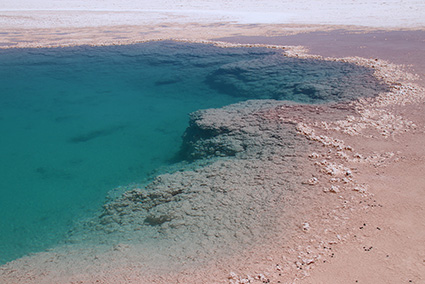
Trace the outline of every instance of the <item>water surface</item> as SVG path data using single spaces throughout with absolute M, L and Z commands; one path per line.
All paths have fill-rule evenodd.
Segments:
M 268 98 L 313 103 L 346 100 L 359 96 L 372 96 L 386 88 L 371 76 L 371 70 L 345 63 L 284 58 L 281 52 L 263 48 L 221 48 L 209 45 L 168 42 L 152 42 L 127 46 L 12 49 L 0 51 L 0 214 L 2 218 L 0 225 L 0 264 L 30 253 L 46 249 L 63 239 L 76 221 L 91 215 L 100 208 L 108 191 L 120 185 L 141 182 L 154 175 L 156 170 L 169 165 L 181 146 L 183 133 L 188 124 L 188 114 L 198 109 L 219 107 L 247 99 Z

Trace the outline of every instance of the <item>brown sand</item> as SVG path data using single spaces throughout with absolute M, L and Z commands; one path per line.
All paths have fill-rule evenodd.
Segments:
M 354 229 L 347 240 L 333 249 L 334 257 L 325 264 L 321 264 L 302 282 L 309 283 L 422 283 L 425 279 L 425 224 L 424 220 L 425 212 L 425 179 L 423 175 L 425 171 L 424 120 L 423 112 L 424 102 L 402 106 L 392 106 L 390 111 L 418 124 L 416 131 L 404 133 L 386 141 L 378 139 L 361 139 L 353 137 L 344 137 L 345 142 L 365 152 L 379 151 L 398 152 L 398 161 L 380 166 L 358 165 L 358 180 L 369 185 L 369 192 L 373 193 L 373 197 L 380 206 L 362 214 L 353 214 L 349 223 Z M 403 32 L 398 31 L 386 32 L 352 33 L 345 31 L 335 31 L 328 33 L 303 34 L 276 38 L 256 38 L 256 42 L 275 44 L 304 45 L 314 54 L 339 57 L 352 56 L 359 56 L 367 58 L 378 58 L 401 64 L 407 65 L 420 76 L 419 82 L 424 86 L 425 72 L 425 47 L 423 43 L 425 36 L 425 31 Z M 237 42 L 245 42 L 240 37 Z
M 179 32 L 178 38 L 197 39 L 206 39 L 236 36 L 267 36 L 274 35 L 282 37 L 226 39 L 232 41 L 306 46 L 313 54 L 338 57 L 347 56 L 362 56 L 373 60 L 363 60 L 358 58 L 346 59 L 365 65 L 376 65 L 377 74 L 394 84 L 393 95 L 384 94 L 377 99 L 357 102 L 352 105 L 344 105 L 306 110 L 277 106 L 262 114 L 268 119 L 293 123 L 299 132 L 309 140 L 314 150 L 305 166 L 305 171 L 315 176 L 319 182 L 305 180 L 308 186 L 321 193 L 311 196 L 308 191 L 298 205 L 306 206 L 293 212 L 293 239 L 257 247 L 228 263 L 212 263 L 209 270 L 188 270 L 177 275 L 164 275 L 151 282 L 166 283 L 281 283 L 422 283 L 425 278 L 425 248 L 424 195 L 425 181 L 423 177 L 425 148 L 424 117 L 424 91 L 418 86 L 410 85 L 409 78 L 403 78 L 404 72 L 380 59 L 385 59 L 401 64 L 412 64 L 413 69 L 424 81 L 425 52 L 423 45 L 424 31 L 389 32 L 372 31 L 363 32 L 356 29 L 354 34 L 349 34 L 345 31 L 332 31 L 332 27 L 268 26 L 235 26 L 231 29 L 217 25 L 201 27 L 195 25 L 185 26 L 170 25 L 162 28 L 133 27 L 63 30 L 66 34 L 54 35 L 54 31 L 46 30 L 29 31 L 25 30 L 9 31 L 2 35 L 1 46 L 6 47 L 14 46 L 65 45 L 82 43 L 93 44 L 120 42 L 124 43 L 159 38 L 176 38 L 175 31 Z M 111 273 L 104 275 L 83 272 L 65 283 L 147 283 L 145 276 L 140 274 L 139 267 L 124 262 Z M 2 268 L 0 276 L 8 283 L 52 283 L 31 265 L 34 257 L 27 262 Z M 293 56 L 304 56 L 301 49 L 293 49 Z M 345 180 L 348 168 L 352 174 L 352 180 Z M 47 255 L 43 262 L 50 260 L 52 255 Z M 299 35 L 293 35 L 300 31 L 307 32 Z M 319 33 L 308 31 L 325 30 Z M 44 260 L 42 254 L 37 258 Z

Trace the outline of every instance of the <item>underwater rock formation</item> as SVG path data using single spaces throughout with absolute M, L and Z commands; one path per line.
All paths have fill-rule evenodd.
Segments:
M 371 97 L 388 90 L 388 86 L 378 81 L 373 75 L 373 70 L 360 66 L 344 62 L 328 61 L 318 61 L 314 59 L 291 58 L 278 55 L 269 56 L 259 59 L 247 60 L 226 64 L 207 76 L 206 83 L 212 88 L 232 96 L 254 99 L 266 99 L 289 100 L 298 102 L 315 103 L 334 101 L 345 101 L 360 97 Z
M 129 238 L 140 243 L 148 243 L 152 242 L 161 247 L 172 247 L 173 254 L 185 249 L 185 254 L 195 254 L 197 250 L 207 253 L 233 251 L 263 240 L 281 236 L 285 227 L 281 216 L 288 205 L 281 201 L 295 192 L 299 184 L 302 171 L 298 162 L 299 156 L 305 156 L 308 146 L 305 139 L 298 134 L 291 123 L 277 123 L 266 116 L 264 110 L 286 104 L 273 101 L 249 101 L 221 108 L 198 111 L 192 114 L 190 125 L 185 135 L 184 150 L 185 155 L 194 162 L 178 171 L 157 176 L 152 182 L 145 186 L 135 186 L 104 206 L 104 210 L 98 220 L 92 221 L 89 227 L 108 234 L 97 234 L 105 243 L 115 239 Z

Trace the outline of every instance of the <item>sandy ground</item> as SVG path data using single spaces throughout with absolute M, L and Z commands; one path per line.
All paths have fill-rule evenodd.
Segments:
M 321 193 L 299 203 L 306 205 L 303 210 L 294 212 L 294 237 L 283 244 L 266 246 L 250 251 L 232 262 L 211 264 L 209 271 L 190 271 L 157 279 L 159 283 L 423 283 L 425 279 L 425 198 L 424 159 L 425 123 L 424 112 L 425 63 L 423 1 L 375 1 L 371 3 L 348 1 L 344 4 L 334 1 L 297 1 L 297 5 L 285 1 L 256 5 L 253 0 L 240 4 L 203 1 L 194 3 L 171 1 L 162 1 L 137 7 L 135 3 L 127 1 L 105 2 L 100 11 L 97 1 L 75 1 L 64 10 L 61 1 L 41 3 L 33 1 L 17 4 L 7 0 L 0 10 L 0 47 L 11 47 L 127 43 L 156 39 L 220 40 L 230 42 L 305 46 L 310 53 L 326 57 L 338 57 L 359 56 L 367 59 L 347 59 L 363 65 L 375 66 L 378 75 L 393 84 L 392 93 L 383 95 L 373 100 L 357 102 L 347 108 L 322 108 L 317 115 L 303 116 L 301 110 L 290 110 L 278 107 L 272 108 L 266 116 L 270 119 L 294 121 L 297 131 L 308 139 L 315 150 L 307 158 L 306 169 L 318 178 L 319 182 L 310 181 Z M 49 274 L 30 266 L 38 261 L 52 261 L 52 255 L 46 253 L 2 267 L 0 277 L 6 283 L 54 283 L 44 276 Z M 114 269 L 115 276 L 83 273 L 67 283 L 144 283 L 145 277 L 134 267 L 125 262 Z M 340 167 L 349 168 L 356 181 L 344 184 L 342 176 L 330 169 Z M 292 56 L 305 57 L 305 48 L 289 49 Z M 232 14 L 217 11 L 240 9 L 239 18 Z M 200 10 L 210 12 L 194 17 L 189 14 Z M 242 261 L 245 257 L 255 259 L 248 266 Z M 383 60 L 406 65 L 401 69 Z M 407 70 L 417 75 L 416 79 L 405 75 Z M 258 13 L 252 18 L 253 8 Z M 108 256 L 117 257 L 116 251 Z
M 345 138 L 346 142 L 366 151 L 392 151 L 400 154 L 398 162 L 376 167 L 364 166 L 358 167 L 359 178 L 368 185 L 376 200 L 381 205 L 368 214 L 354 215 L 350 224 L 356 230 L 347 242 L 334 249 L 335 257 L 328 263 L 314 270 L 309 278 L 304 279 L 304 283 L 358 283 L 404 283 L 422 283 L 425 278 L 425 250 L 421 244 L 425 241 L 424 212 L 424 196 L 425 180 L 423 179 L 425 150 L 423 143 L 425 139 L 423 128 L 424 124 L 423 111 L 424 103 L 420 103 L 394 107 L 390 111 L 418 124 L 417 131 L 397 135 L 388 141 L 381 141 L 374 139 L 361 139 Z M 369 58 L 377 58 L 408 65 L 410 70 L 419 75 L 419 83 L 424 87 L 425 63 L 423 56 L 425 48 L 421 47 L 425 32 L 372 32 L 361 35 L 337 31 L 325 34 L 319 33 L 292 36 L 283 38 L 274 38 L 273 43 L 300 44 L 308 46 L 311 52 L 325 56 L 359 56 Z M 269 38 L 264 43 L 271 43 Z M 325 42 L 333 42 L 331 46 Z
M 381 205 L 371 214 L 355 216 L 352 224 L 357 224 L 357 238 L 353 238 L 336 250 L 336 256 L 333 261 L 313 272 L 310 279 L 306 279 L 305 283 L 332 283 L 336 278 L 338 283 L 348 283 L 358 281 L 358 283 L 422 283 L 425 278 L 425 250 L 421 244 L 425 241 L 424 212 L 424 196 L 425 182 L 423 178 L 425 150 L 423 143 L 425 139 L 423 130 L 424 120 L 422 116 L 424 104 L 421 102 L 417 104 L 409 104 L 392 108 L 392 112 L 416 123 L 418 127 L 416 131 L 393 137 L 390 141 L 382 142 L 362 140 L 356 142 L 362 149 L 369 150 L 383 149 L 400 153 L 400 160 L 381 167 L 359 167 L 361 181 L 369 184 L 375 198 Z M 360 46 L 352 41 L 350 52 L 341 48 L 338 52 L 338 43 L 333 51 L 326 50 L 322 47 L 311 45 L 316 52 L 325 55 L 331 53 L 335 56 L 345 56 L 349 54 L 366 57 L 375 57 L 409 65 L 420 77 L 420 84 L 424 85 L 425 65 L 422 54 L 425 50 L 420 43 L 424 37 L 424 32 L 409 35 L 408 33 L 400 34 L 394 33 L 370 34 L 375 40 L 368 39 L 365 43 Z

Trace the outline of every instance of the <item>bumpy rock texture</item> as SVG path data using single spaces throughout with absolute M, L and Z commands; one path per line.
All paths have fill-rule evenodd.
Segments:
M 379 83 L 373 75 L 373 71 L 364 67 L 344 62 L 331 61 L 319 62 L 314 59 L 304 59 L 284 57 L 277 54 L 259 59 L 242 61 L 226 64 L 208 76 L 206 82 L 213 88 L 232 96 L 242 97 L 254 99 L 274 99 L 313 103 L 332 101 L 346 101 L 354 98 L 375 96 L 380 92 L 388 90 L 386 85 Z
M 116 199 L 104 206 L 104 211 L 98 220 L 91 221 L 90 227 L 94 229 L 95 238 L 100 238 L 106 243 L 116 240 L 130 239 L 138 243 L 155 244 L 155 247 L 171 246 L 173 254 L 181 256 L 196 256 L 198 261 L 211 257 L 211 253 L 230 253 L 260 242 L 284 236 L 284 225 L 281 216 L 290 205 L 284 200 L 300 189 L 302 170 L 299 157 L 307 155 L 308 144 L 306 140 L 298 134 L 293 124 L 289 122 L 276 123 L 268 117 L 269 109 L 285 103 L 273 101 L 249 101 L 218 109 L 213 109 L 198 111 L 192 114 L 190 125 L 185 135 L 185 140 L 181 154 L 194 162 L 188 166 L 182 166 L 181 171 L 160 175 L 145 187 L 135 186 Z

